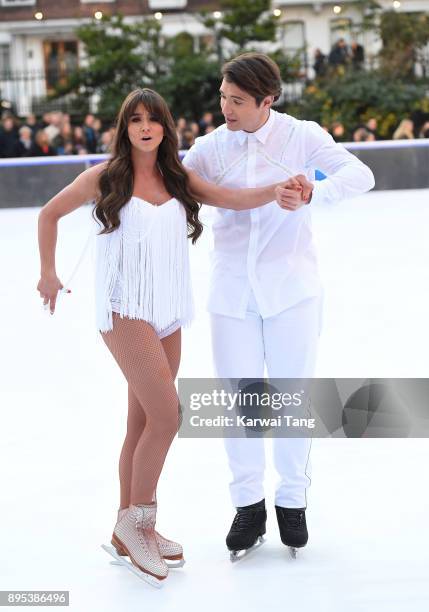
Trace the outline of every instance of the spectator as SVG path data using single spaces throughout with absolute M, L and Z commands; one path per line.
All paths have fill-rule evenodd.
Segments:
M 318 48 L 314 51 L 314 61 L 313 68 L 315 72 L 316 77 L 321 77 L 325 75 L 327 70 L 327 59 L 325 54 Z
M 214 125 L 208 125 L 205 130 L 205 134 L 206 134 L 210 133 L 216 129 Z
M 57 155 L 70 155 L 74 153 L 73 134 L 71 124 L 65 121 L 62 126 L 60 132 L 54 139 L 51 144 L 56 151 Z
M 364 47 L 357 42 L 358 41 L 353 41 L 351 45 L 351 59 L 352 65 L 354 69 L 362 69 L 364 65 Z
M 354 131 L 353 136 L 353 141 L 356 142 L 361 142 L 374 141 L 375 139 L 374 134 L 369 131 L 363 127 L 359 127 Z
M 21 157 L 26 157 L 30 156 L 33 145 L 33 132 L 31 128 L 27 125 L 23 125 L 19 130 L 19 134 L 18 155 Z
M 74 144 L 73 150 L 74 154 L 80 154 L 84 153 L 84 154 L 88 152 L 85 135 L 84 129 L 79 126 L 75 126 L 73 130 L 73 146 Z
M 182 136 L 182 143 L 181 147 L 183 150 L 187 150 L 191 148 L 195 142 L 195 135 L 193 130 L 189 127 L 189 128 L 185 129 Z
M 29 127 L 31 129 L 32 133 L 32 137 L 33 139 L 36 132 L 39 128 L 37 123 L 37 119 L 35 115 L 31 113 L 31 114 L 27 115 L 24 125 Z
M 187 122 L 186 118 L 182 117 L 179 117 L 176 123 L 176 129 L 180 131 L 183 131 L 187 126 Z
M 13 116 L 5 116 L 2 121 L 2 126 L 0 130 L 0 157 L 9 158 L 18 157 L 20 148 L 19 145 L 19 135 L 15 125 L 15 122 Z
M 429 121 L 426 121 L 423 125 L 419 133 L 419 137 L 422 138 L 429 138 Z
M 89 114 L 85 116 L 84 122 L 83 131 L 85 143 L 85 147 L 89 153 L 95 153 L 97 149 L 97 136 L 96 131 L 94 127 L 95 122 L 95 118 L 93 114 Z
M 183 117 L 179 117 L 176 123 L 176 131 L 179 144 L 179 149 L 182 149 L 183 132 L 187 127 L 187 122 L 185 118 Z
M 365 125 L 366 130 L 372 134 L 373 134 L 374 138 L 375 141 L 379 138 L 378 129 L 378 123 L 376 118 L 374 117 L 370 117 L 372 118 L 369 118 Z
M 198 123 L 194 121 L 189 124 L 189 128 L 192 132 L 193 133 L 195 138 L 199 136 L 200 134 L 200 128 Z
M 49 143 L 50 145 L 54 139 L 60 132 L 63 120 L 63 115 L 61 111 L 56 111 L 51 113 L 50 114 L 50 121 L 49 125 L 44 128 L 44 130 L 48 137 Z
M 47 127 L 51 124 L 51 117 L 52 113 L 50 112 L 45 112 L 42 117 L 40 129 L 43 129 Z
M 35 137 L 35 141 L 30 151 L 30 156 L 40 157 L 43 156 L 52 156 L 56 155 L 56 151 L 50 145 L 49 138 L 45 130 L 37 130 Z
M 349 54 L 346 42 L 344 38 L 340 38 L 333 46 L 330 52 L 328 61 L 331 66 L 336 67 L 341 65 L 345 66 L 349 60 Z
M 345 134 L 345 130 L 344 125 L 340 122 L 334 122 L 331 129 L 331 133 L 333 137 L 336 142 L 344 142 L 346 139 Z
M 206 132 L 207 127 L 212 126 L 214 126 L 213 119 L 213 113 L 209 112 L 205 112 L 199 122 L 199 133 L 205 134 Z
M 400 123 L 393 135 L 393 140 L 402 139 L 414 139 L 414 132 L 413 134 L 414 125 L 412 120 L 408 118 L 404 118 Z
M 102 132 L 97 151 L 99 153 L 109 153 L 113 138 L 112 139 L 112 134 L 110 130 Z

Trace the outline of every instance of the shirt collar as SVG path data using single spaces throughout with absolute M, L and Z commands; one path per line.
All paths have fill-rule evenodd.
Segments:
M 240 130 L 234 133 L 240 145 L 243 145 L 249 136 L 252 136 L 263 144 L 265 144 L 269 134 L 271 132 L 275 118 L 275 111 L 270 109 L 269 117 L 266 123 L 256 131 L 251 133 Z

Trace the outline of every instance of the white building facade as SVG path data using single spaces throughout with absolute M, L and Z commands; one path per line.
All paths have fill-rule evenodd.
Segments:
M 212 32 L 207 30 L 198 15 L 199 11 L 207 7 L 207 2 L 200 0 L 67 0 L 0 0 L 0 93 L 2 98 L 13 102 L 18 114 L 22 116 L 34 110 L 34 101 L 45 96 L 74 69 L 85 62 L 83 45 L 77 40 L 75 32 L 77 27 L 105 14 L 123 13 L 130 22 L 153 16 L 159 19 L 166 37 L 185 32 L 194 37 L 196 53 L 202 41 L 214 43 Z M 300 52 L 303 73 L 311 79 L 314 75 L 313 66 L 314 50 L 319 49 L 327 55 L 333 45 L 341 36 L 351 43 L 352 35 L 348 26 L 359 23 L 360 15 L 345 1 L 340 2 L 281 0 L 275 0 L 272 5 L 279 22 L 279 42 L 286 51 L 292 54 Z M 399 11 L 424 13 L 429 11 L 429 0 L 383 0 L 379 3 L 385 8 Z M 355 37 L 365 47 L 366 61 L 370 63 L 382 43 L 369 33 Z M 216 2 L 210 2 L 210 9 L 219 17 L 216 11 Z

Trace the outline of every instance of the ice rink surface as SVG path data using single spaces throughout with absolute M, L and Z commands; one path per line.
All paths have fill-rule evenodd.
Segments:
M 36 287 L 39 271 L 36 228 L 39 209 L 0 210 L 0 237 L 2 322 L 0 326 L 1 483 L 1 523 L 0 590 L 70 590 L 70 609 L 79 612 L 108 612 L 144 610 L 224 612 L 275 610 L 334 612 L 421 612 L 429 610 L 429 494 L 428 489 L 429 439 L 329 439 L 312 441 L 312 485 L 308 493 L 309 543 L 294 562 L 280 542 L 273 505 L 276 476 L 267 452 L 266 499 L 269 513 L 266 544 L 237 564 L 230 563 L 224 540 L 234 514 L 228 492 L 229 473 L 221 440 L 176 439 L 169 452 L 158 490 L 158 529 L 166 536 L 184 543 L 186 567 L 172 570 L 162 590 L 155 590 L 121 567 L 112 567 L 100 544 L 109 543 L 118 505 L 118 459 L 126 427 L 126 382 L 95 329 L 92 275 L 93 253 L 90 249 L 71 286 L 72 294 L 61 298 L 54 317 L 43 311 Z M 325 291 L 324 321 L 316 375 L 330 377 L 429 377 L 429 348 L 429 190 L 377 192 L 313 211 L 314 230 Z M 191 250 L 194 289 L 198 315 L 193 327 L 183 333 L 181 377 L 212 377 L 208 316 L 205 311 L 210 231 Z M 90 208 L 82 208 L 60 221 L 57 267 L 59 278 L 65 283 L 81 253 L 90 229 Z

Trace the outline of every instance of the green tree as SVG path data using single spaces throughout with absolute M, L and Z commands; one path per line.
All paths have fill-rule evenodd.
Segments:
M 121 103 L 128 93 L 138 87 L 152 87 L 165 73 L 168 68 L 168 63 L 161 35 L 161 27 L 157 21 L 153 19 L 131 24 L 125 23 L 123 16 L 117 15 L 112 17 L 105 17 L 100 21 L 95 21 L 77 29 L 77 36 L 85 45 L 87 64 L 70 76 L 66 85 L 58 89 L 55 95 L 60 96 L 72 91 L 77 92 L 78 96 L 85 99 L 96 93 L 99 97 L 99 115 L 106 118 L 111 118 L 116 115 Z
M 238 50 L 243 50 L 251 43 L 266 41 L 274 41 L 276 32 L 277 23 L 277 19 L 271 10 L 271 0 L 220 0 L 220 8 L 223 14 L 222 19 L 218 20 L 204 12 L 205 17 L 204 22 L 206 26 L 212 29 L 218 28 L 216 34 L 221 39 L 225 38 L 234 43 L 238 48 Z
M 395 78 L 414 79 L 414 67 L 419 53 L 429 42 L 429 15 L 421 13 L 398 13 L 394 11 L 387 11 L 382 14 L 380 23 L 379 32 L 380 37 L 383 42 L 383 46 L 380 52 L 380 67 L 383 72 Z

